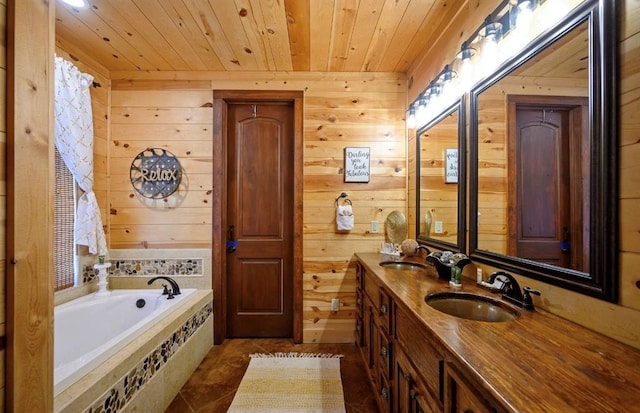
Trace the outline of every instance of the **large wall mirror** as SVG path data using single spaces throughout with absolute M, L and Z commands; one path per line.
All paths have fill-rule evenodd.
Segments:
M 470 255 L 476 260 L 609 301 L 617 301 L 618 234 L 617 207 L 617 103 L 615 2 L 588 0 L 571 13 L 559 26 L 546 33 L 470 93 L 470 240 Z
M 417 149 L 417 207 L 416 234 L 420 243 L 446 250 L 465 252 L 466 204 L 466 165 L 465 100 L 461 98 L 432 121 L 417 131 L 416 135 Z

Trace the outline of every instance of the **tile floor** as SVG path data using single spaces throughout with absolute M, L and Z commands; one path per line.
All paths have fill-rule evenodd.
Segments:
M 223 413 L 227 411 L 249 362 L 249 354 L 254 353 L 295 352 L 318 352 L 345 355 L 341 360 L 341 373 L 347 413 L 374 413 L 378 412 L 362 358 L 355 344 L 305 344 L 297 345 L 288 339 L 233 339 L 213 348 L 180 391 L 165 413 Z

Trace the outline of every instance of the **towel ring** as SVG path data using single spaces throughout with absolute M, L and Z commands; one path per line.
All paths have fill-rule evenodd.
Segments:
M 350 199 L 348 199 L 348 195 L 344 192 L 343 192 L 335 199 L 336 206 L 339 206 L 339 200 L 342 199 L 343 199 L 343 204 L 353 205 Z

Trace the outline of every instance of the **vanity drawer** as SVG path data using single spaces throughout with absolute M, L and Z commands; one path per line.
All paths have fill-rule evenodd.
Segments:
M 377 309 L 379 308 L 379 288 L 378 284 L 374 280 L 372 276 L 366 272 L 364 273 L 363 282 L 364 287 L 363 289 L 364 293 L 368 296 L 371 301 L 374 308 Z
M 380 370 L 382 371 L 387 379 L 391 379 L 392 368 L 391 367 L 393 358 L 392 349 L 392 344 L 391 342 L 384 333 L 380 332 L 378 343 L 379 341 L 378 357 Z
M 392 301 L 389 296 L 384 290 L 380 288 L 379 293 L 378 318 L 380 322 L 380 327 L 382 331 L 389 335 L 392 335 L 392 316 L 391 318 L 392 310 Z
M 427 388 L 432 399 L 442 406 L 444 395 L 443 380 L 444 382 L 444 352 L 434 344 L 430 337 L 424 333 L 425 327 L 419 324 L 399 306 L 396 310 L 396 328 L 397 340 L 405 353 L 415 367 L 417 372 Z
M 378 400 L 381 413 L 385 413 L 392 412 L 392 387 L 387 379 L 381 372 L 379 376 L 378 387 Z

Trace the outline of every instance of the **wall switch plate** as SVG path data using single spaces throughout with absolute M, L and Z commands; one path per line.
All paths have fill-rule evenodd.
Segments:
M 443 222 L 441 221 L 435 221 L 435 225 L 434 232 L 438 234 L 442 234 L 444 232 L 443 229 Z
M 379 231 L 379 225 L 378 221 L 371 221 L 370 225 L 371 225 L 370 233 L 378 233 Z
M 339 311 L 340 305 L 340 300 L 337 298 L 335 298 L 331 300 L 331 311 Z

